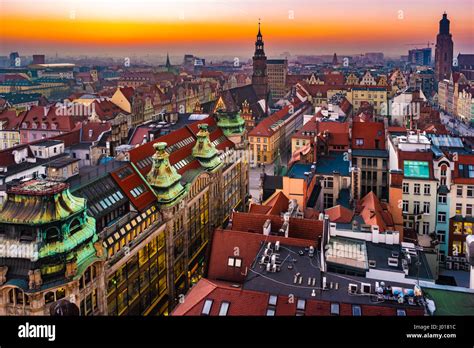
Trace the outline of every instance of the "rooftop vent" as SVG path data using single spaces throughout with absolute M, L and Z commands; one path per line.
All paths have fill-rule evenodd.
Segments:
M 399 262 L 398 258 L 389 257 L 388 260 L 388 265 L 392 267 L 398 267 L 399 263 Z

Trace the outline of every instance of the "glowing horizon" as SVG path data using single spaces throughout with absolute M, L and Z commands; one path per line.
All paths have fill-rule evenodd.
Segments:
M 98 49 L 114 52 L 152 53 L 156 51 L 178 53 L 191 51 L 197 54 L 240 54 L 251 55 L 256 32 L 258 18 L 262 17 L 262 30 L 268 55 L 289 51 L 293 54 L 353 54 L 371 51 L 381 51 L 388 55 L 406 54 L 412 43 L 434 42 L 442 13 L 446 10 L 451 21 L 451 29 L 455 46 L 455 54 L 472 52 L 473 38 L 472 1 L 462 0 L 446 4 L 441 1 L 423 1 L 413 4 L 407 0 L 401 0 L 394 4 L 380 4 L 373 0 L 352 1 L 348 0 L 334 0 L 328 3 L 319 3 L 313 0 L 301 0 L 296 3 L 288 0 L 271 1 L 229 0 L 71 0 L 61 1 L 3 0 L 0 6 L 0 51 L 5 54 L 15 49 L 23 54 L 60 52 L 92 53 Z

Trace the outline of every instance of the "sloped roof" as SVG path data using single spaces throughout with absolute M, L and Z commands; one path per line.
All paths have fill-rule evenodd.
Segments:
M 333 222 L 342 223 L 349 223 L 351 222 L 354 215 L 353 211 L 341 205 L 337 205 L 335 206 L 325 210 L 325 215 L 326 213 L 329 217 L 329 221 Z

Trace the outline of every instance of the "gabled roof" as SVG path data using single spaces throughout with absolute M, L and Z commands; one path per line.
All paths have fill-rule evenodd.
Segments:
M 329 221 L 333 222 L 342 223 L 349 223 L 351 222 L 354 215 L 353 211 L 341 205 L 337 205 L 325 210 L 325 215 L 326 213 L 329 217 Z
M 18 130 L 23 120 L 26 113 L 22 112 L 17 115 L 17 112 L 14 110 L 6 110 L 1 113 L 0 114 L 0 123 L 3 123 L 2 128 L 5 130 Z
M 103 133 L 108 131 L 111 130 L 111 126 L 110 122 L 89 122 L 82 125 L 81 140 L 81 142 L 91 142 L 98 141 Z
M 363 219 L 366 224 L 371 225 L 377 225 L 380 231 L 382 232 L 394 226 L 394 224 L 392 216 L 388 210 L 388 207 L 386 203 L 381 203 L 376 195 L 371 191 L 359 201 L 357 209 L 359 214 Z

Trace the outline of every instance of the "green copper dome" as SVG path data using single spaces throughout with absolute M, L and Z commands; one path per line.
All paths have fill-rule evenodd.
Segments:
M 186 192 L 180 182 L 181 176 L 169 162 L 169 155 L 166 151 L 167 143 L 163 142 L 158 142 L 153 145 L 156 152 L 152 158 L 153 161 L 152 168 L 147 176 L 147 180 L 154 189 L 159 203 L 165 205 L 172 205 Z
M 197 159 L 203 167 L 210 171 L 215 169 L 222 163 L 218 155 L 218 152 L 214 145 L 210 142 L 208 128 L 208 124 L 199 124 L 199 131 L 197 134 L 197 140 L 195 145 L 192 151 L 192 155 Z
M 217 124 L 223 131 L 226 136 L 241 134 L 245 131 L 245 120 L 240 116 L 240 112 L 231 113 L 225 112 L 218 110 L 216 115 L 218 120 Z

